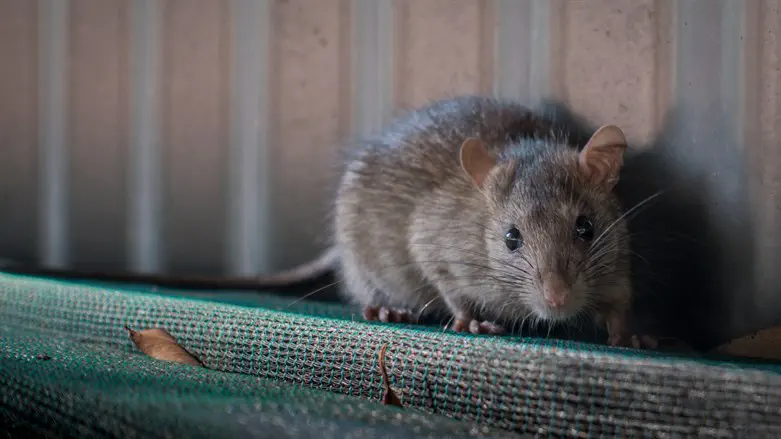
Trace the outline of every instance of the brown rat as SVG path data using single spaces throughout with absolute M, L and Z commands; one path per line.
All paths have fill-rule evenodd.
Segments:
M 487 97 L 466 96 L 438 101 L 412 111 L 392 123 L 380 135 L 363 140 L 350 156 L 335 198 L 332 247 L 315 261 L 276 275 L 249 279 L 175 278 L 128 275 L 122 279 L 183 287 L 208 284 L 215 288 L 273 287 L 302 281 L 335 268 L 343 281 L 344 296 L 361 306 L 366 319 L 398 322 L 415 320 L 416 316 L 443 311 L 453 316 L 452 330 L 476 333 L 501 333 L 509 325 L 525 320 L 561 321 L 586 313 L 607 324 L 610 345 L 628 344 L 627 320 L 632 294 L 629 278 L 628 236 L 619 203 L 613 194 L 627 145 L 622 131 L 613 125 L 600 128 L 585 145 L 575 145 L 564 128 L 516 103 Z
M 462 97 L 432 103 L 401 118 L 380 135 L 365 142 L 348 165 L 340 184 L 335 209 L 335 245 L 341 253 L 340 264 L 346 295 L 363 307 L 365 318 L 387 321 L 409 321 L 412 316 L 443 309 L 455 318 L 451 329 L 476 333 L 501 333 L 505 325 L 528 318 L 559 322 L 587 311 L 607 324 L 611 345 L 628 344 L 627 320 L 632 294 L 629 278 L 628 237 L 619 203 L 613 194 L 627 145 L 622 131 L 613 125 L 600 128 L 580 151 L 554 123 L 515 103 L 485 97 Z

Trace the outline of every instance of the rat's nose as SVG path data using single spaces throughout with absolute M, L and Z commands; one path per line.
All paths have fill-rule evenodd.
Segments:
M 546 273 L 541 276 L 543 297 L 548 305 L 553 308 L 559 308 L 565 306 L 569 300 L 570 294 L 570 287 L 567 283 L 561 276 L 554 273 Z

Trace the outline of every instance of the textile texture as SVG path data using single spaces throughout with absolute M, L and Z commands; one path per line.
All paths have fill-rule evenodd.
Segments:
M 362 322 L 354 310 L 341 305 L 291 300 L 271 295 L 256 295 L 247 301 L 227 300 L 224 292 L 195 297 L 140 288 L 57 281 L 0 273 L 0 422 L 9 436 L 100 437 L 516 437 L 527 434 L 573 437 L 781 437 L 781 366 L 713 361 L 583 343 L 530 338 L 458 335 L 433 327 Z M 164 362 L 144 355 L 133 345 L 124 326 L 135 329 L 164 328 L 205 364 L 206 368 Z M 387 343 L 385 362 L 391 386 L 402 402 L 402 408 L 382 404 L 383 387 L 377 353 Z

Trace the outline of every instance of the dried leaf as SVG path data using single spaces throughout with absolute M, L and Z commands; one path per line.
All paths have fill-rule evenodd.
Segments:
M 135 331 L 127 326 L 124 326 L 133 342 L 141 351 L 150 356 L 160 360 L 192 365 L 203 366 L 201 362 L 179 345 L 173 337 L 166 330 L 156 328 L 139 331 Z
M 384 393 L 383 396 L 383 404 L 403 407 L 402 403 L 396 394 L 395 394 L 390 386 L 390 382 L 388 376 L 385 364 L 385 353 L 388 346 L 386 342 L 380 349 L 378 363 L 382 377 Z
M 781 361 L 781 327 L 771 327 L 727 342 L 716 348 L 713 353 L 732 356 L 777 361 Z

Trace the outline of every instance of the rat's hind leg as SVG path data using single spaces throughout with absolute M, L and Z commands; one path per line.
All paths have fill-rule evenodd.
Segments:
M 368 321 L 380 321 L 386 323 L 417 323 L 417 316 L 412 309 L 393 305 L 393 303 L 378 285 L 363 271 L 358 266 L 351 264 L 344 264 L 342 271 L 344 285 L 343 292 L 361 307 L 362 317 Z

